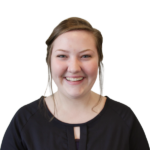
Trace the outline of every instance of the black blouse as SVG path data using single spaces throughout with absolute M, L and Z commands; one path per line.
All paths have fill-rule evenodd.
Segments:
M 53 116 L 47 107 L 45 110 L 42 102 L 40 105 L 42 109 L 38 108 L 40 100 L 44 100 L 44 96 L 40 96 L 42 97 L 22 107 L 17 111 L 9 125 L 6 131 L 2 141 L 1 150 L 76 150 L 78 146 L 78 150 L 149 150 L 149 147 L 147 139 L 143 129 L 137 118 L 133 112 L 129 107 L 106 96 L 107 98 L 105 105 L 101 112 L 97 116 L 90 120 L 84 123 L 76 124 L 71 124 L 63 122 L 55 118 L 51 121 L 50 123 L 45 115 L 44 109 L 50 118 Z M 80 142 L 75 142 L 74 135 L 74 131 L 73 127 L 80 126 Z

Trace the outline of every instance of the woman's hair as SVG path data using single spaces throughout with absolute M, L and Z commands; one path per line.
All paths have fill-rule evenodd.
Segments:
M 90 23 L 87 21 L 81 18 L 76 17 L 73 17 L 66 19 L 61 22 L 55 27 L 53 31 L 49 37 L 46 41 L 47 49 L 46 62 L 48 66 L 48 82 L 47 87 L 49 83 L 50 80 L 50 90 L 51 88 L 54 104 L 55 105 L 54 110 L 54 114 L 50 121 L 54 118 L 55 114 L 55 108 L 56 107 L 55 102 L 52 86 L 51 61 L 51 57 L 53 46 L 54 40 L 60 35 L 69 31 L 76 30 L 84 30 L 89 32 L 92 33 L 92 34 L 94 38 L 98 54 L 98 58 L 99 76 L 99 81 L 101 93 L 102 95 L 103 91 L 103 86 L 102 69 L 103 65 L 102 61 L 103 59 L 102 46 L 103 38 L 100 31 L 92 27 Z M 45 100 L 43 101 L 44 107 L 47 107 L 45 101 Z M 98 102 L 99 102 L 101 98 L 101 94 L 99 100 Z M 99 103 L 97 103 L 94 107 L 98 104 Z M 45 95 L 41 97 L 45 97 Z M 47 88 L 46 89 L 47 91 Z M 45 92 L 46 94 L 46 91 Z

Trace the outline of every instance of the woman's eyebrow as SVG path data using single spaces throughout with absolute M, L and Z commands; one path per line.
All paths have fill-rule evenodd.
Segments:
M 68 53 L 71 52 L 66 50 L 61 49 L 58 49 L 54 52 L 60 51 L 62 51 Z M 89 51 L 94 52 L 94 51 L 90 49 L 86 49 L 79 52 L 80 53 L 84 53 L 82 52 Z

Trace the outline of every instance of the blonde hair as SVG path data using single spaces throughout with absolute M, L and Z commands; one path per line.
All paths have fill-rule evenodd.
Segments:
M 100 31 L 92 27 L 90 23 L 87 21 L 81 18 L 76 17 L 73 17 L 66 19 L 61 22 L 55 27 L 53 31 L 49 37 L 46 41 L 47 49 L 46 62 L 48 66 L 48 82 L 47 87 L 49 83 L 50 80 L 50 88 L 52 92 L 53 99 L 55 107 L 54 108 L 54 114 L 50 121 L 54 118 L 55 114 L 55 108 L 56 106 L 53 91 L 52 86 L 52 82 L 51 65 L 51 57 L 53 46 L 54 40 L 60 35 L 66 32 L 74 30 L 85 30 L 91 33 L 92 33 L 93 37 L 94 37 L 98 54 L 98 58 L 99 76 L 99 82 L 101 93 L 102 95 L 103 91 L 103 87 L 102 72 L 103 63 L 102 62 L 103 58 L 102 47 L 103 38 Z M 98 102 L 102 99 L 101 94 Z M 43 101 L 45 108 L 46 106 L 45 101 Z M 92 108 L 93 109 L 98 103 Z M 44 96 L 45 98 L 45 93 Z M 46 89 L 47 91 L 47 88 Z M 45 92 L 46 94 L 46 91 Z

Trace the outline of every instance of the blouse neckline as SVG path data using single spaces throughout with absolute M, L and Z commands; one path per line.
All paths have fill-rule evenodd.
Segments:
M 108 103 L 108 96 L 107 95 L 103 95 L 106 97 L 106 101 L 104 106 L 102 110 L 92 119 L 84 123 L 76 124 L 72 124 L 64 122 L 63 123 L 60 119 L 59 121 L 55 116 L 53 120 L 55 120 L 53 121 L 61 125 L 66 126 L 71 126 L 69 127 L 76 126 L 82 126 L 83 124 L 83 126 L 87 124 L 91 124 L 99 118 L 104 112 Z M 49 110 L 47 107 L 47 111 L 50 118 L 54 115 L 49 111 Z

